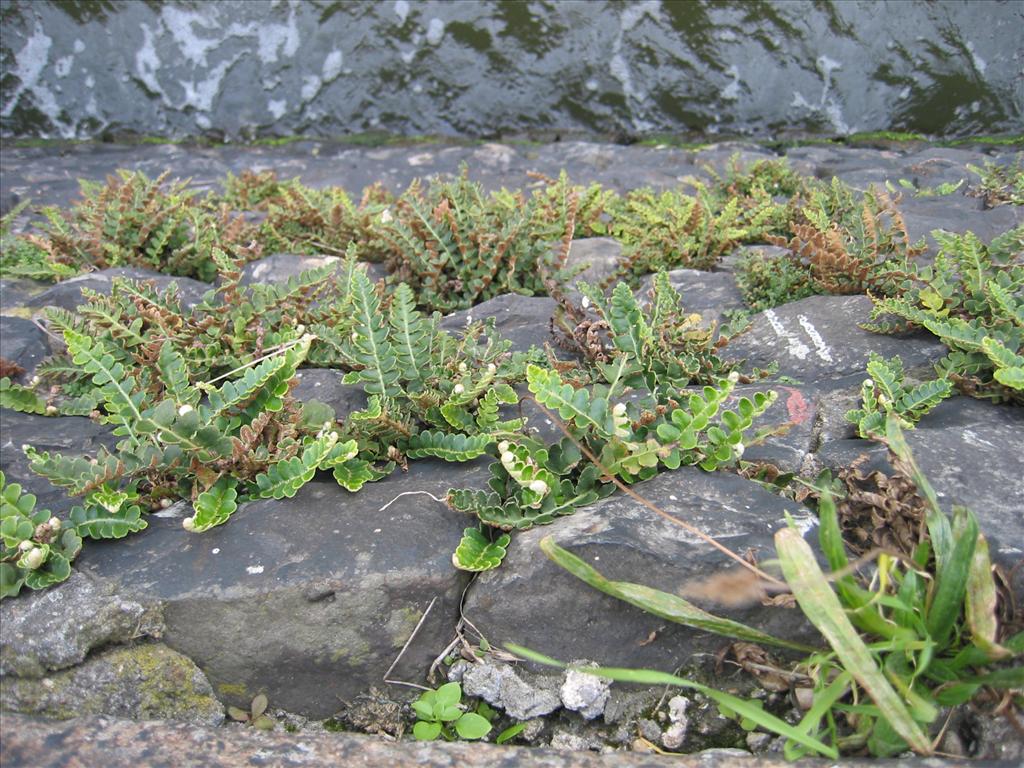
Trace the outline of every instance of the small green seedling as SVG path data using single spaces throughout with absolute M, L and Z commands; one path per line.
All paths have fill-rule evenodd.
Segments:
M 268 704 L 268 697 L 264 694 L 258 694 L 252 701 L 248 711 L 232 706 L 228 708 L 228 715 L 234 720 L 248 724 L 257 729 L 266 731 L 273 730 L 275 722 L 271 717 L 265 714 Z
M 492 727 L 487 718 L 476 712 L 466 712 L 461 703 L 462 693 L 460 683 L 451 681 L 435 690 L 426 690 L 412 706 L 418 718 L 413 730 L 416 739 L 422 741 L 434 740 L 440 736 L 449 741 L 459 738 L 470 740 L 481 739 L 489 733 Z

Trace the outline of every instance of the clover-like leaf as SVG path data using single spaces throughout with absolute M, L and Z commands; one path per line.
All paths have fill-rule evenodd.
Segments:
M 503 560 L 511 537 L 507 534 L 503 534 L 493 541 L 489 540 L 486 535 L 476 528 L 466 528 L 460 543 L 452 557 L 452 561 L 456 568 L 472 572 L 479 572 L 496 568 Z

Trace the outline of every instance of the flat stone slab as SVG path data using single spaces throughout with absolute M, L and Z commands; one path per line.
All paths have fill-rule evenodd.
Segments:
M 173 756 L 174 765 L 210 768 L 236 768 L 254 765 L 285 765 L 291 768 L 319 768 L 328 764 L 350 768 L 390 768 L 415 765 L 424 768 L 463 768 L 467 766 L 527 766 L 531 768 L 729 768 L 738 764 L 748 768 L 786 768 L 791 765 L 778 756 L 738 756 L 736 750 L 711 750 L 690 755 L 662 755 L 624 751 L 604 754 L 585 751 L 562 751 L 472 742 L 434 742 L 392 741 L 351 733 L 266 733 L 239 726 L 221 728 L 157 721 L 141 722 L 105 717 L 86 717 L 68 721 L 56 721 L 4 713 L 4 737 L 0 744 L 0 760 L 6 768 L 65 768 L 70 765 L 101 765 L 107 768 L 134 768 L 154 764 L 154 755 Z M 917 768 L 948 768 L 948 762 L 937 758 L 915 760 Z M 884 759 L 871 761 L 880 768 L 894 768 L 905 763 Z
M 900 354 L 907 369 L 937 361 L 947 352 L 946 346 L 925 331 L 897 337 L 869 332 L 858 327 L 858 323 L 869 322 L 872 303 L 865 295 L 849 296 L 813 296 L 759 313 L 753 317 L 751 328 L 733 340 L 726 349 L 731 357 L 747 359 L 747 366 L 766 368 L 774 361 L 778 362 L 778 376 L 786 376 L 801 382 L 818 382 L 863 372 L 872 352 L 887 358 Z
M 25 371 L 13 380 L 20 383 L 27 383 L 32 377 L 38 364 L 52 353 L 48 335 L 32 321 L 18 317 L 0 316 L 0 357 L 21 367 Z
M 620 493 L 577 511 L 574 515 L 516 535 L 501 568 L 482 574 L 468 594 L 463 613 L 495 647 L 511 641 L 559 659 L 588 658 L 604 665 L 671 670 L 690 663 L 694 654 L 711 652 L 728 644 L 729 639 L 668 622 L 589 587 L 550 561 L 537 547 L 541 539 L 549 536 L 609 578 L 639 583 L 673 593 L 698 580 L 739 567 L 695 535 L 661 517 Z M 737 553 L 751 549 L 760 560 L 774 558 L 773 537 L 788 513 L 812 526 L 810 511 L 800 505 L 783 499 L 738 476 L 685 467 L 634 486 L 634 490 L 665 511 L 697 527 Z M 780 637 L 814 643 L 816 635 L 798 612 L 776 607 L 728 608 L 694 599 L 703 608 L 743 622 Z
M 452 568 L 451 556 L 470 520 L 423 494 L 396 496 L 407 491 L 426 491 L 441 499 L 451 485 L 482 485 L 486 480 L 486 460 L 467 465 L 447 465 L 433 461 L 416 461 L 410 469 L 351 494 L 328 478 L 307 484 L 292 499 L 255 501 L 241 505 L 228 524 L 197 535 L 184 532 L 179 518 L 151 516 L 148 530 L 116 542 L 87 542 L 75 568 L 121 584 L 127 593 L 162 606 L 165 623 L 163 642 L 194 660 L 209 678 L 220 699 L 242 707 L 262 691 L 279 707 L 308 717 L 325 718 L 335 714 L 345 702 L 374 685 L 379 685 L 433 600 L 434 606 L 392 676 L 419 682 L 435 657 L 451 640 L 460 598 L 469 575 Z
M 512 351 L 525 351 L 534 345 L 540 348 L 553 341 L 550 331 L 549 321 L 556 307 L 556 301 L 548 297 L 532 297 L 513 294 L 503 294 L 466 310 L 457 311 L 445 316 L 440 323 L 441 328 L 453 333 L 461 332 L 471 323 L 493 317 L 496 322 L 496 327 L 502 338 L 512 342 Z
M 94 455 L 100 446 L 111 448 L 117 441 L 108 427 L 96 423 L 85 417 L 70 416 L 56 417 L 28 414 L 0 408 L 0 464 L 9 482 L 17 482 L 22 486 L 23 492 L 35 494 L 37 498 L 36 509 L 46 508 L 56 513 L 67 511 L 79 501 L 68 497 L 64 489 L 52 485 L 49 480 L 31 472 L 29 462 L 22 449 L 22 445 L 31 445 L 41 451 L 59 452 L 68 455 Z

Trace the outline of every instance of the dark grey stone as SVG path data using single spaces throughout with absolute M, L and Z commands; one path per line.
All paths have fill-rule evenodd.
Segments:
M 978 178 L 967 169 L 968 164 L 981 167 L 987 158 L 983 151 L 948 147 L 928 147 L 906 156 L 900 169 L 901 178 L 907 179 L 920 188 L 932 188 L 942 184 L 963 182 L 957 193 L 963 194 L 970 183 Z
M 0 357 L 21 367 L 25 371 L 14 380 L 20 383 L 25 383 L 31 379 L 39 362 L 51 354 L 49 338 L 38 325 L 27 319 L 5 316 L 0 316 Z
M 549 321 L 556 307 L 556 301 L 549 297 L 530 297 L 513 294 L 503 294 L 466 310 L 451 313 L 443 318 L 440 325 L 444 329 L 454 333 L 464 330 L 470 323 L 493 317 L 496 321 L 496 327 L 502 338 L 512 341 L 512 351 L 525 351 L 532 346 L 543 347 L 544 343 L 552 341 L 549 326 Z
M 0 464 L 9 482 L 16 482 L 22 485 L 23 491 L 37 496 L 36 509 L 49 509 L 55 513 L 65 512 L 77 501 L 68 497 L 64 490 L 53 485 L 46 479 L 31 472 L 28 461 L 22 450 L 22 445 L 31 445 L 41 451 L 48 451 L 71 455 L 94 455 L 101 445 L 112 448 L 116 440 L 109 429 L 84 417 L 49 417 L 23 413 L 0 408 Z
M 31 298 L 26 304 L 31 307 L 56 306 L 73 312 L 83 303 L 81 291 L 82 287 L 105 294 L 110 294 L 112 278 L 119 277 L 139 281 L 152 281 L 157 290 L 164 290 L 170 283 L 177 283 L 182 307 L 189 308 L 198 304 L 206 291 L 210 290 L 213 286 L 190 278 L 169 276 L 146 269 L 117 267 L 89 273 L 60 282 L 51 288 Z
M 715 272 L 687 269 L 677 269 L 668 273 L 670 283 L 682 296 L 682 307 L 687 313 L 695 312 L 701 314 L 706 323 L 719 322 L 724 311 L 734 309 L 742 309 L 746 307 L 733 275 L 727 272 Z M 643 278 L 641 285 L 641 294 L 646 297 L 653 284 L 653 276 Z
M 80 664 L 91 651 L 109 644 L 125 643 L 142 636 L 160 637 L 162 621 L 158 610 L 118 593 L 111 584 L 75 570 L 67 581 L 42 592 L 31 592 L 26 589 L 18 599 L 6 599 L 0 605 L 0 676 L 41 677 L 47 673 Z
M 944 508 L 948 512 L 953 504 L 967 506 L 977 515 L 981 530 L 988 538 L 993 559 L 1009 567 L 1024 559 L 1024 517 L 1021 513 L 1024 496 L 1024 409 L 1009 405 L 996 405 L 966 397 L 956 397 L 942 403 L 905 434 L 916 461 L 935 489 Z M 891 472 L 885 449 L 880 444 L 858 439 L 839 439 L 826 442 L 816 454 L 821 463 L 834 469 L 849 466 L 860 454 L 868 454 L 871 459 L 864 467 L 864 471 L 880 470 Z
M 688 531 L 663 519 L 621 493 L 553 522 L 517 535 L 501 568 L 482 574 L 467 596 L 464 614 L 493 645 L 514 642 L 562 660 L 583 657 L 608 665 L 672 670 L 690 662 L 695 654 L 712 651 L 730 642 L 726 638 L 670 623 L 594 590 L 547 559 L 538 549 L 539 540 L 549 536 L 610 578 L 631 581 L 674 593 L 693 581 L 733 570 L 736 565 Z M 660 507 L 710 535 L 736 552 L 753 551 L 761 559 L 774 557 L 773 533 L 784 525 L 785 512 L 811 526 L 811 514 L 802 506 L 782 499 L 738 476 L 686 467 L 634 486 L 635 491 Z M 772 607 L 725 608 L 695 599 L 702 607 L 744 622 L 777 636 L 814 642 L 814 633 L 798 612 Z
M 747 359 L 748 365 L 765 368 L 773 361 L 779 361 L 778 373 L 803 382 L 815 382 L 838 378 L 863 371 L 872 351 L 888 358 L 899 353 L 907 369 L 937 360 L 945 354 L 946 347 L 926 332 L 900 337 L 873 333 L 859 328 L 858 323 L 869 321 L 872 302 L 867 296 L 851 296 L 813 296 L 755 315 L 750 329 L 733 340 L 727 348 L 730 356 Z
M 1008 205 L 984 210 L 980 198 L 955 194 L 941 197 L 906 197 L 898 206 L 903 216 L 911 242 L 916 243 L 920 238 L 925 238 L 930 253 L 936 253 L 937 245 L 932 233 L 935 229 L 962 234 L 969 231 L 974 233 L 985 243 L 1013 228 L 1024 224 L 1024 207 Z
M 28 311 L 24 306 L 31 298 L 48 289 L 49 284 L 34 280 L 19 278 L 9 278 L 5 277 L 0 280 L 0 314 L 19 316 L 15 313 L 23 312 L 28 315 Z
M 450 642 L 467 574 L 452 568 L 451 557 L 465 527 L 474 522 L 425 495 L 397 495 L 409 491 L 427 491 L 441 499 L 450 486 L 482 485 L 486 480 L 486 460 L 462 466 L 429 461 L 412 462 L 407 475 L 398 474 L 351 494 L 328 478 L 305 485 L 293 499 L 252 501 L 241 506 L 228 524 L 197 535 L 183 531 L 180 519 L 151 516 L 148 530 L 116 542 L 88 542 L 75 567 L 119 582 L 143 599 L 161 603 L 165 619 L 164 643 L 194 660 L 209 678 L 221 699 L 243 707 L 257 692 L 265 692 L 276 706 L 309 717 L 326 718 L 341 709 L 341 703 L 381 682 L 433 599 L 437 601 L 391 676 L 419 683 L 438 652 Z
M 602 237 L 593 237 L 573 240 L 571 246 L 566 266 L 570 268 L 579 265 L 588 265 L 585 269 L 569 281 L 571 285 L 580 280 L 587 282 L 592 286 L 596 286 L 616 271 L 622 252 L 622 245 L 614 238 Z
M 344 371 L 329 369 L 300 369 L 296 375 L 296 384 L 290 393 L 297 401 L 317 400 L 326 403 L 332 407 L 338 420 L 343 420 L 351 412 L 365 408 L 367 404 L 367 396 L 361 385 L 343 384 Z
M 219 726 L 224 720 L 224 710 L 204 675 L 189 659 L 159 643 L 114 648 L 93 656 L 76 667 L 58 672 L 41 679 L 0 677 L 0 704 L 6 710 L 62 719 L 93 715 L 103 715 L 141 720 L 170 719 L 201 725 Z
M 343 259 L 334 255 L 313 256 L 297 254 L 280 253 L 271 255 L 255 261 L 247 263 L 243 268 L 240 284 L 247 285 L 252 283 L 285 284 L 289 278 L 297 277 L 304 271 L 329 265 L 333 266 L 336 271 L 341 264 Z

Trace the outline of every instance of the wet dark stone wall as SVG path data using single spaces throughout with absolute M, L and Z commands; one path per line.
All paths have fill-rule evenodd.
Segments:
M 3 136 L 85 138 L 132 134 L 177 137 L 202 135 L 232 139 L 297 134 L 328 136 L 360 132 L 486 136 L 561 132 L 637 136 L 660 132 L 765 135 L 788 131 L 834 134 L 890 129 L 945 135 L 1021 132 L 1024 119 L 1024 3 L 975 0 L 968 2 L 745 2 L 609 1 L 451 2 L 447 0 L 366 2 L 240 0 L 147 2 L 135 0 L 1 0 L 0 132 Z

